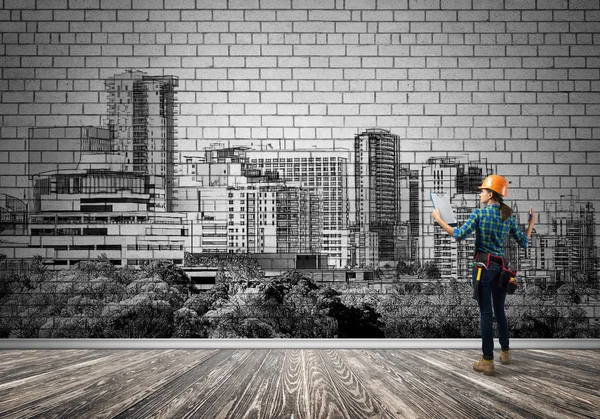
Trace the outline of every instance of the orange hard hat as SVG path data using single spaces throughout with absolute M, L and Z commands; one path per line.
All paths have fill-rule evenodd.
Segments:
M 493 174 L 488 176 L 483 180 L 482 185 L 477 188 L 482 189 L 488 189 L 494 191 L 498 193 L 504 197 L 506 197 L 508 193 L 508 183 L 506 179 L 499 175 Z

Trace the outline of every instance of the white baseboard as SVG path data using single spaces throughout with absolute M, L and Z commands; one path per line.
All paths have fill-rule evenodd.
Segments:
M 155 349 L 481 349 L 481 339 L 0 339 L 0 349 Z M 510 345 L 511 349 L 600 349 L 600 339 L 510 339 Z

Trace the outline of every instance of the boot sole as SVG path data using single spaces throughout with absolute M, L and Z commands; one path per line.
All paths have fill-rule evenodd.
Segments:
M 478 370 L 474 368 L 473 369 L 474 371 L 480 373 L 482 373 L 487 376 L 493 376 L 495 375 L 495 371 L 490 371 Z

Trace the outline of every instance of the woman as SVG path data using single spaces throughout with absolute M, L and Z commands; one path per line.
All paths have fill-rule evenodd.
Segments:
M 480 327 L 482 339 L 482 358 L 473 365 L 474 370 L 492 376 L 495 372 L 494 363 L 493 314 L 495 314 L 501 348 L 500 361 L 504 364 L 510 363 L 511 356 L 509 346 L 508 327 L 504 309 L 506 290 L 498 286 L 498 281 L 501 271 L 501 263 L 504 252 L 504 240 L 509 233 L 521 247 L 526 248 L 530 238 L 536 218 L 535 212 L 530 209 L 528 229 L 526 235 L 520 230 L 515 219 L 512 215 L 512 209 L 503 203 L 503 197 L 507 197 L 508 183 L 504 177 L 497 175 L 489 175 L 483 182 L 480 188 L 480 202 L 483 207 L 474 210 L 468 219 L 461 228 L 454 228 L 450 226 L 441 218 L 439 209 L 433 210 L 432 215 L 435 220 L 449 235 L 457 240 L 462 240 L 476 231 L 477 236 L 475 246 L 477 252 L 490 254 L 490 262 L 487 269 L 483 270 L 480 278 L 479 295 L 478 301 L 480 310 Z M 473 268 L 473 284 L 475 288 L 477 269 Z

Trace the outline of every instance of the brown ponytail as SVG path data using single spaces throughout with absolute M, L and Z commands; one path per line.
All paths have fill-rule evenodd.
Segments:
M 506 221 L 512 214 L 513 212 L 511 208 L 503 202 L 503 199 L 501 195 L 494 191 L 491 191 L 493 195 L 493 199 L 500 204 L 500 208 L 501 216 L 502 221 Z

